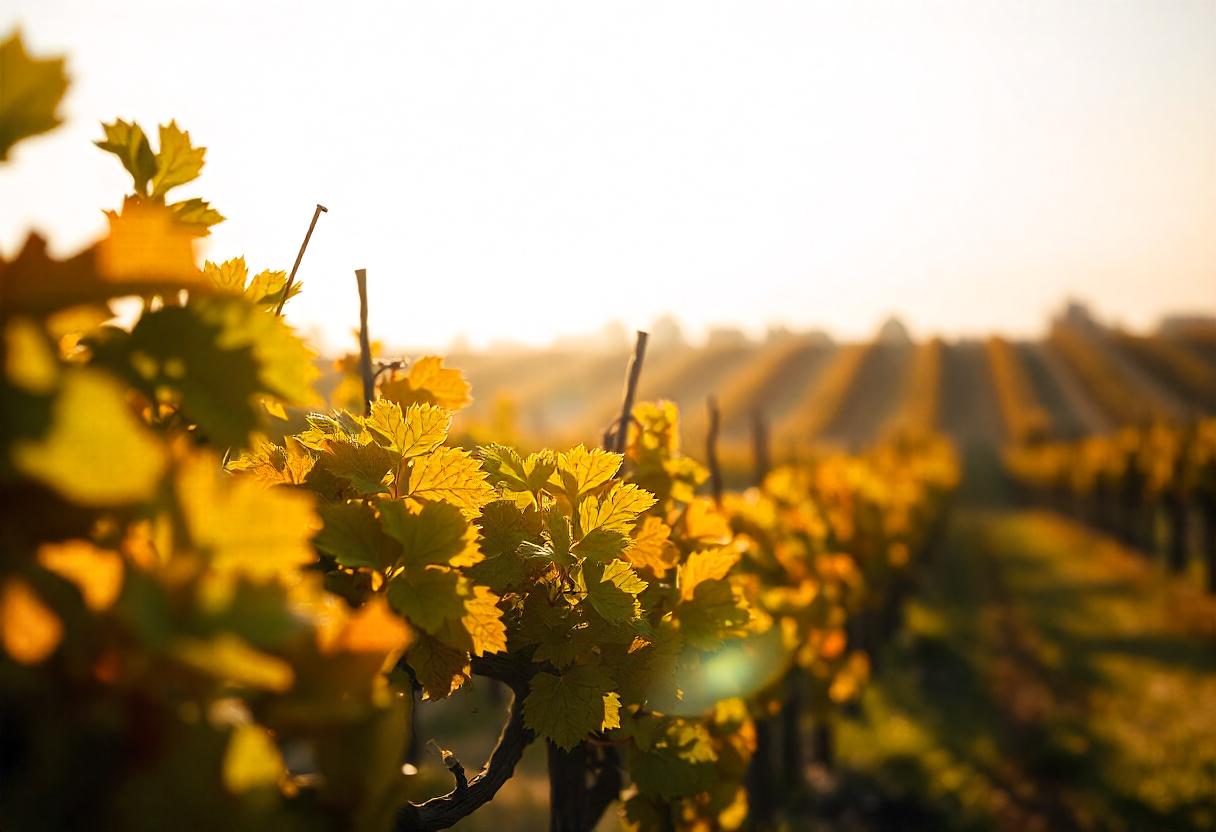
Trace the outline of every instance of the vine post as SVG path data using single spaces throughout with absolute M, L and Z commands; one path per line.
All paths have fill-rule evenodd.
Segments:
M 550 832 L 588 832 L 595 827 L 604 812 L 618 796 L 621 786 L 620 761 L 616 749 L 610 746 L 594 747 L 585 741 L 568 751 L 548 742 L 547 748 L 550 794 Z M 627 371 L 620 414 L 613 428 L 606 430 L 603 443 L 606 449 L 623 454 L 626 448 L 629 427 L 649 335 L 639 329 Z
M 716 397 L 711 395 L 707 398 L 708 428 L 706 438 L 706 459 L 710 474 L 711 492 L 716 505 L 721 506 L 723 490 L 723 481 L 718 454 L 718 441 L 720 429 L 720 411 Z
M 355 273 L 358 290 L 360 306 L 360 327 L 359 331 L 360 351 L 360 367 L 364 397 L 364 415 L 369 415 L 374 394 L 375 377 L 372 365 L 371 347 L 368 320 L 367 276 L 366 269 L 356 269 Z

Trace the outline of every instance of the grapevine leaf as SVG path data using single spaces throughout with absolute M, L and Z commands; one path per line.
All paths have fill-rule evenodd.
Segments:
M 658 577 L 663 577 L 667 571 L 675 566 L 680 556 L 679 551 L 670 539 L 672 529 L 657 517 L 649 516 L 644 519 L 642 523 L 635 531 L 624 556 L 637 567 L 651 570 Z
M 64 69 L 64 58 L 34 59 L 28 55 L 19 34 L 14 33 L 0 44 L 0 147 L 0 161 L 5 161 L 12 146 L 22 139 L 49 131 L 61 123 L 57 110 L 68 85 L 68 79 Z
M 78 369 L 65 372 L 59 393 L 52 406 L 52 419 L 49 431 L 39 439 L 19 441 L 13 445 L 12 457 L 16 467 L 26 475 L 47 485 L 74 502 L 89 506 L 104 506 L 131 503 L 151 497 L 166 467 L 165 452 L 154 436 L 127 406 L 123 388 L 109 376 L 96 370 Z
M 602 498 L 591 496 L 579 504 L 578 509 L 581 529 L 584 535 L 600 528 L 628 533 L 632 528 L 638 516 L 652 507 L 656 501 L 655 497 L 643 489 L 631 483 L 618 483 L 612 486 Z
M 225 217 L 204 200 L 200 198 L 192 198 L 170 204 L 168 208 L 173 214 L 179 224 L 187 228 L 194 236 L 207 236 L 210 232 L 210 227 L 224 221 Z M 299 291 L 300 284 L 293 284 L 292 295 Z M 282 272 L 264 273 L 282 275 Z
M 238 795 L 257 789 L 274 789 L 286 775 L 286 768 L 282 756 L 269 732 L 261 726 L 254 724 L 241 724 L 233 730 L 223 757 L 222 772 L 223 783 L 230 793 Z
M 458 369 L 443 368 L 443 359 L 435 356 L 425 356 L 414 361 L 407 373 L 401 374 L 382 383 L 380 387 L 380 396 L 404 407 L 417 403 L 434 404 L 453 412 L 459 410 L 471 403 L 470 386 Z
M 317 460 L 308 449 L 294 437 L 287 437 L 284 448 L 265 441 L 259 443 L 251 450 L 228 462 L 227 470 L 252 476 L 266 485 L 300 485 L 305 483 Z
M 640 794 L 653 796 L 665 800 L 673 800 L 706 791 L 712 785 L 715 775 L 715 768 L 711 764 L 690 762 L 671 752 L 644 752 L 636 748 L 629 748 L 628 763 L 631 778 L 636 785 Z
M 708 650 L 718 647 L 724 639 L 741 636 L 745 634 L 750 615 L 742 599 L 737 596 L 727 580 L 708 580 L 698 583 L 691 599 L 683 602 L 678 606 L 675 613 L 681 628 L 681 633 L 686 643 L 697 649 Z
M 597 449 L 589 450 L 581 444 L 570 450 L 558 454 L 556 470 L 549 482 L 555 487 L 563 491 L 573 506 L 577 505 L 580 499 L 589 492 L 609 481 L 619 471 L 622 455 Z
M 402 501 L 383 499 L 378 502 L 384 531 L 401 545 L 403 563 L 409 569 L 420 569 L 429 564 L 452 566 L 469 566 L 481 559 L 476 544 L 476 533 L 458 508 L 448 503 L 426 503 L 415 512 Z
M 155 287 L 166 282 L 176 282 L 186 286 L 207 286 L 201 273 L 195 266 L 194 253 L 195 234 L 178 222 L 174 212 L 163 205 L 141 202 L 127 201 L 121 214 L 111 214 L 109 234 L 97 247 L 96 263 L 99 274 L 109 283 L 145 285 L 143 292 L 155 291 Z
M 351 501 L 343 503 L 323 503 L 317 508 L 324 525 L 312 541 L 318 550 L 335 558 L 339 564 L 352 568 L 367 567 L 384 572 L 396 563 L 402 555 L 401 545 L 383 531 L 371 507 L 361 501 Z
M 689 504 L 684 515 L 684 528 L 681 537 L 697 546 L 723 546 L 731 540 L 731 532 L 728 521 L 722 513 L 718 511 L 712 500 L 705 498 L 698 498 Z
M 43 544 L 38 551 L 38 562 L 44 568 L 59 575 L 73 584 L 79 589 L 87 607 L 94 612 L 103 612 L 111 607 L 121 591 L 124 574 L 124 562 L 118 553 L 97 548 L 91 542 L 84 540 L 71 540 L 60 543 Z
M 311 496 L 300 490 L 268 489 L 251 479 L 224 475 L 216 459 L 207 454 L 198 454 L 186 458 L 179 463 L 175 479 L 177 494 L 186 528 L 196 550 L 210 557 L 210 565 L 216 572 L 246 575 L 256 580 L 284 579 L 294 570 L 316 560 L 309 538 L 317 524 Z
M 464 598 L 471 594 L 467 579 L 452 570 L 436 567 L 429 567 L 424 569 L 408 570 L 395 577 L 389 582 L 387 592 L 389 604 L 409 621 L 432 635 L 439 633 L 448 621 L 459 621 L 465 614 Z
M 572 540 L 572 533 L 570 519 L 554 510 L 549 513 L 547 520 L 547 528 L 553 560 L 561 567 L 568 568 L 573 565 L 574 559 L 571 554 Z
M 497 605 L 499 598 L 484 586 L 473 586 L 473 595 L 464 601 L 465 613 L 460 621 L 471 638 L 472 644 L 470 650 L 475 656 L 481 656 L 487 653 L 507 652 L 507 638 L 506 627 L 502 619 L 502 612 Z
M 698 585 L 706 581 L 724 579 L 740 558 L 739 551 L 729 548 L 716 548 L 692 553 L 685 562 L 679 566 L 677 582 L 680 589 L 681 599 L 685 601 L 692 599 Z
M 169 653 L 184 665 L 222 681 L 248 687 L 280 692 L 290 689 L 294 682 L 294 673 L 290 664 L 279 658 L 255 649 L 243 640 L 230 633 L 221 633 L 209 639 L 182 637 L 169 646 Z
M 578 541 L 571 552 L 576 556 L 591 561 L 608 562 L 621 556 L 626 550 L 629 544 L 628 536 L 618 531 L 603 529 L 596 529 Z
M 430 454 L 414 460 L 406 487 L 402 495 L 424 500 L 452 502 L 471 515 L 475 514 L 484 505 L 494 499 L 495 495 L 476 459 L 460 448 L 440 447 Z
M 123 166 L 133 178 L 134 190 L 138 195 L 146 195 L 148 183 L 156 172 L 156 159 L 146 135 L 139 124 L 118 119 L 112 124 L 101 124 L 106 138 L 95 142 L 96 146 L 118 157 Z
M 326 652 L 372 653 L 385 655 L 398 652 L 411 644 L 412 633 L 403 620 L 391 612 L 384 596 L 379 594 L 372 597 L 359 609 L 348 617 L 324 648 Z
M 218 264 L 208 260 L 204 262 L 203 273 L 204 277 L 218 290 L 227 294 L 238 295 L 243 294 L 248 277 L 248 271 L 246 263 L 243 257 L 235 257 Z
M 320 464 L 333 475 L 346 480 L 362 495 L 369 496 L 388 491 L 390 472 L 394 470 L 396 462 L 391 452 L 373 443 L 363 444 L 336 439 L 325 442 L 325 451 L 319 459 Z
M 59 616 L 42 601 L 32 587 L 23 579 L 14 577 L 6 580 L 0 590 L 0 643 L 11 658 L 22 664 L 31 665 L 41 663 L 56 651 L 63 637 L 63 624 Z
M 560 675 L 542 672 L 533 677 L 530 691 L 524 702 L 524 717 L 525 725 L 561 748 L 568 750 L 592 733 L 619 725 L 619 699 L 613 691 L 612 679 L 602 670 L 594 666 L 585 665 L 573 668 Z
M 584 565 L 583 577 L 586 586 L 587 600 L 596 611 L 608 622 L 618 624 L 634 620 L 640 616 L 641 608 L 637 596 L 648 585 L 639 578 L 628 563 L 616 559 L 606 564 L 589 560 Z
M 522 492 L 535 495 L 545 486 L 556 466 L 556 457 L 551 451 L 543 451 L 532 454 L 525 459 L 514 449 L 500 444 L 490 444 L 479 448 L 478 453 L 492 485 L 503 487 L 512 492 Z
M 373 402 L 370 416 L 365 419 L 364 426 L 380 444 L 397 454 L 402 459 L 409 459 L 435 450 L 446 440 L 450 426 L 451 414 L 442 408 L 427 404 L 411 405 L 404 409 L 395 402 L 380 399 Z
M 424 699 L 430 700 L 446 698 L 460 688 L 470 674 L 470 660 L 467 652 L 454 649 L 425 634 L 420 634 L 407 653 L 407 661 L 423 689 Z
M 151 180 L 153 198 L 162 198 L 172 188 L 191 181 L 199 175 L 204 164 L 205 148 L 192 146 L 188 131 L 182 131 L 173 120 L 167 125 L 161 125 L 159 129 L 159 148 L 156 154 L 156 171 Z

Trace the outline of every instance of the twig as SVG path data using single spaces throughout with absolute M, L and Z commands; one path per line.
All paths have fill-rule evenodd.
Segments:
M 364 398 L 364 415 L 370 414 L 372 400 L 374 396 L 374 389 L 375 379 L 372 366 L 370 337 L 368 327 L 368 306 L 366 276 L 366 269 L 359 269 L 355 271 L 360 303 L 360 328 L 359 332 L 360 348 L 360 367 L 362 379 Z
M 308 229 L 283 290 L 283 294 L 275 310 L 275 315 L 280 317 L 294 282 L 295 277 L 320 214 L 329 210 L 324 206 L 318 203 L 316 207 Z
M 632 417 L 633 406 L 648 339 L 648 332 L 637 330 L 635 346 L 628 368 L 621 413 L 619 417 L 615 434 L 612 438 L 612 445 L 609 449 L 621 453 L 625 452 L 630 421 Z
M 721 505 L 723 489 L 722 475 L 718 457 L 717 448 L 720 425 L 720 413 L 717 401 L 715 396 L 710 395 L 707 400 L 708 419 L 709 423 L 706 438 L 706 458 L 710 473 L 711 492 L 716 505 Z

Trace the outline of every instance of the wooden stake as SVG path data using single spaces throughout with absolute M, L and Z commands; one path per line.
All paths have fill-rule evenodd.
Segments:
M 371 346 L 368 325 L 368 307 L 366 273 L 366 269 L 356 269 L 355 273 L 358 289 L 360 305 L 360 328 L 359 332 L 360 348 L 360 367 L 363 385 L 364 401 L 364 414 L 369 416 L 374 395 L 374 375 L 372 367 Z
M 768 428 L 763 412 L 759 407 L 752 411 L 752 436 L 753 440 L 754 476 L 756 485 L 762 485 L 771 465 L 768 436 Z
M 280 316 L 295 280 L 296 274 L 321 212 L 327 212 L 327 208 L 318 203 L 316 207 L 308 229 L 283 290 L 283 295 L 276 308 L 275 315 Z
M 709 422 L 706 440 L 706 456 L 710 474 L 711 492 L 716 504 L 721 505 L 723 489 L 722 476 L 717 451 L 717 447 L 720 424 L 720 413 L 717 401 L 715 396 L 711 395 L 707 399 L 708 420 Z
M 625 453 L 629 425 L 631 421 L 635 397 L 648 339 L 648 332 L 637 330 L 635 346 L 628 368 L 621 412 L 610 450 L 620 453 Z

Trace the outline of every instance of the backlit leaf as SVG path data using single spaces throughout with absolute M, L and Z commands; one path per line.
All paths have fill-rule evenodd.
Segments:
M 600 499 L 592 495 L 579 504 L 578 510 L 582 532 L 586 534 L 600 528 L 628 533 L 632 528 L 638 515 L 650 509 L 656 502 L 655 497 L 643 489 L 631 483 L 623 483 L 617 482 Z
M 689 600 L 693 598 L 697 586 L 706 581 L 724 579 L 738 561 L 740 556 L 737 550 L 729 548 L 717 548 L 692 553 L 678 569 L 678 583 L 682 600 Z
M 578 666 L 560 675 L 543 672 L 533 677 L 530 691 L 524 702 L 524 719 L 526 726 L 563 749 L 571 749 L 590 734 L 619 725 L 619 698 L 610 704 L 606 700 L 614 694 L 612 680 L 602 669 L 592 666 Z
M 371 507 L 361 501 L 351 501 L 343 503 L 324 503 L 317 507 L 324 526 L 312 541 L 318 550 L 333 557 L 342 565 L 354 568 L 367 567 L 383 572 L 396 563 L 402 554 L 401 546 L 384 532 Z
M 255 789 L 275 788 L 281 778 L 287 776 L 282 756 L 267 730 L 257 724 L 242 724 L 236 726 L 231 735 L 223 760 L 222 776 L 224 784 L 230 793 L 239 794 Z
M 449 447 L 440 447 L 430 454 L 414 460 L 406 487 L 401 495 L 417 499 L 452 502 L 471 515 L 493 499 L 495 495 L 476 459 L 462 449 Z
M 395 402 L 403 407 L 417 403 L 423 403 L 437 405 L 451 411 L 457 411 L 471 403 L 470 387 L 459 370 L 443 367 L 443 359 L 436 356 L 425 356 L 414 361 L 407 372 L 398 374 L 380 384 L 380 397 Z
M 407 653 L 407 660 L 423 690 L 424 699 L 442 699 L 454 693 L 470 675 L 470 660 L 467 652 L 454 649 L 425 634 L 420 634 Z
M 38 59 L 29 57 L 19 35 L 15 32 L 0 44 L 0 161 L 5 161 L 12 146 L 22 139 L 49 131 L 61 123 L 57 110 L 68 85 L 68 79 L 64 69 L 64 58 Z
M 137 194 L 146 195 L 148 183 L 156 172 L 156 159 L 146 135 L 141 127 L 134 122 L 130 123 L 118 119 L 112 124 L 101 124 L 106 138 L 94 143 L 100 148 L 115 155 L 133 178 L 134 190 Z
M 188 131 L 179 129 L 173 120 L 167 125 L 161 125 L 159 129 L 159 147 L 156 153 L 156 171 L 151 180 L 153 197 L 162 197 L 172 188 L 191 181 L 199 175 L 204 164 L 205 148 L 192 146 Z
M 96 612 L 104 611 L 112 605 L 121 591 L 124 573 L 123 560 L 117 553 L 100 549 L 86 540 L 70 540 L 59 543 L 45 543 L 38 549 L 37 560 L 42 567 L 59 575 L 77 586 L 89 608 Z
M 583 572 L 588 602 L 608 623 L 621 624 L 638 618 L 641 610 L 637 595 L 647 588 L 647 583 L 639 578 L 628 563 L 620 560 L 614 560 L 605 564 L 594 561 L 586 561 Z
M 435 450 L 446 440 L 451 420 L 450 412 L 440 407 L 426 404 L 416 404 L 403 408 L 395 402 L 380 399 L 373 402 L 370 416 L 365 419 L 364 426 L 376 437 L 378 442 L 404 459 L 412 458 Z
M 378 504 L 384 531 L 399 542 L 403 561 L 407 568 L 419 569 L 431 563 L 451 566 L 469 566 L 481 559 L 476 544 L 476 532 L 458 508 L 448 503 L 426 503 L 415 511 L 399 500 L 381 500 Z
M 15 661 L 29 665 L 40 663 L 48 658 L 57 648 L 63 637 L 63 625 L 58 615 L 45 604 L 25 580 L 15 577 L 7 579 L 0 590 L 0 640 L 9 656 Z
M 153 435 L 127 406 L 122 387 L 107 375 L 93 370 L 75 369 L 65 373 L 60 391 L 54 403 L 51 428 L 43 438 L 15 443 L 12 453 L 14 463 L 23 473 L 51 487 L 64 496 L 83 505 L 100 506 L 130 503 L 148 498 L 157 486 L 165 467 L 165 452 Z
M 555 473 L 550 480 L 552 484 L 563 491 L 573 504 L 577 504 L 581 497 L 610 480 L 620 468 L 622 457 L 618 454 L 596 449 L 589 450 L 580 444 L 572 449 L 559 454 Z

